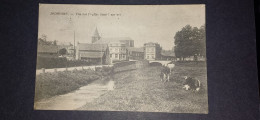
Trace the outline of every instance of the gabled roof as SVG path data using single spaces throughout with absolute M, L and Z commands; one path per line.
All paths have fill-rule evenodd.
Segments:
M 127 50 L 130 51 L 140 52 L 144 52 L 144 51 L 143 47 L 139 48 L 133 47 L 127 47 Z
M 93 51 L 106 51 L 107 47 L 107 44 L 95 44 L 83 43 L 79 43 L 77 47 L 78 47 L 78 50 Z
M 37 52 L 40 53 L 58 53 L 58 46 L 50 45 L 38 45 Z
M 92 58 L 99 58 L 103 57 L 104 53 L 105 52 L 89 52 L 85 51 L 87 52 L 81 52 L 80 55 L 81 57 Z

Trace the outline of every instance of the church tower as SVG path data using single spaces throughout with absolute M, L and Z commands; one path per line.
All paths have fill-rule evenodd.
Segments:
M 98 32 L 97 27 L 96 29 L 93 36 L 92 37 L 92 43 L 94 43 L 99 40 L 100 40 L 101 37 L 100 36 Z

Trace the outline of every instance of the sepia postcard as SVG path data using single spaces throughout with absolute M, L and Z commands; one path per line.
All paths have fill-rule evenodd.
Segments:
M 122 111 L 145 112 L 185 113 L 208 114 L 207 64 L 206 53 L 206 35 L 205 4 L 167 5 L 104 5 L 48 4 L 39 4 L 38 40 L 34 106 L 34 110 L 66 110 L 89 111 Z

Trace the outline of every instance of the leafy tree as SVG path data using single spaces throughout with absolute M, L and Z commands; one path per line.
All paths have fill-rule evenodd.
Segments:
M 43 34 L 42 34 L 41 38 L 45 41 L 47 40 L 47 35 Z
M 57 40 L 54 40 L 53 43 L 53 45 L 57 46 Z
M 187 26 L 183 27 L 181 31 L 176 32 L 174 39 L 175 39 L 174 43 L 175 43 L 174 49 L 176 57 L 181 58 L 184 60 L 184 58 L 191 56 L 199 55 L 206 55 L 206 51 L 205 34 L 205 27 L 204 25 L 199 28 L 190 26 L 191 25 L 185 25 Z
M 59 50 L 59 54 L 63 56 L 63 55 L 67 54 L 67 50 L 64 48 L 63 48 Z
M 39 39 L 38 37 L 38 44 L 41 45 L 55 45 L 56 47 L 57 44 L 57 40 L 51 41 L 47 41 L 47 35 L 43 34 Z

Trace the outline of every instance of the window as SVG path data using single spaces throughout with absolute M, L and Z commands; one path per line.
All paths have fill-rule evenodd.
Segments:
M 110 58 L 112 58 L 112 54 L 110 54 Z
M 115 58 L 118 58 L 118 54 L 115 54 Z

